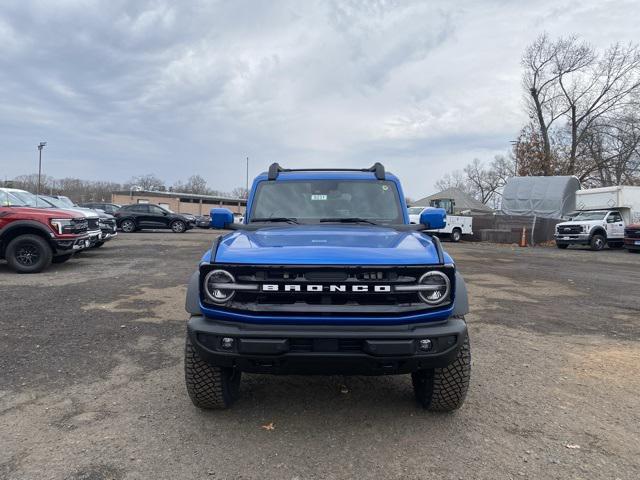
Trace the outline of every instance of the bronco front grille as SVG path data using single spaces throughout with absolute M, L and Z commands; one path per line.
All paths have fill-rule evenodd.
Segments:
M 203 265 L 201 269 L 201 282 L 211 269 L 224 269 L 233 275 L 237 284 L 259 286 L 252 290 L 238 289 L 231 300 L 221 308 L 251 312 L 252 315 L 270 314 L 327 315 L 366 315 L 370 316 L 409 313 L 413 311 L 447 307 L 453 299 L 454 287 L 454 270 L 452 266 L 325 266 L 283 266 Z M 417 292 L 399 290 L 404 286 L 409 288 L 416 285 L 425 272 L 437 269 L 446 274 L 451 284 L 451 292 L 448 299 L 434 307 L 423 302 Z M 202 294 L 203 303 L 211 303 Z M 265 292 L 265 285 L 271 289 Z M 284 290 L 287 288 L 296 288 L 296 290 Z

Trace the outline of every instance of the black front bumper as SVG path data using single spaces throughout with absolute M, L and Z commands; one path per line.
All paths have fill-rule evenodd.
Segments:
M 91 244 L 91 238 L 87 235 L 83 235 L 75 238 L 55 239 L 52 239 L 51 242 L 54 251 L 54 255 L 63 255 L 76 252 L 88 248 Z
M 290 374 L 342 374 L 375 375 L 408 373 L 422 369 L 439 368 L 445 367 L 453 361 L 467 334 L 467 327 L 464 320 L 456 318 L 434 324 L 390 326 L 337 326 L 261 325 L 218 321 L 195 315 L 188 321 L 188 334 L 199 355 L 211 365 L 236 368 L 242 371 L 257 373 Z M 426 351 L 420 350 L 420 340 L 430 340 L 431 348 Z M 223 339 L 233 339 L 231 348 L 223 348 Z

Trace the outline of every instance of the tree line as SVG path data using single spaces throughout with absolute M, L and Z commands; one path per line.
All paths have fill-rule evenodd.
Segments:
M 42 194 L 59 195 L 65 195 L 76 202 L 103 201 L 110 201 L 112 192 L 119 191 L 151 191 L 176 192 L 229 197 L 236 198 L 247 198 L 247 190 L 243 187 L 237 187 L 229 192 L 225 192 L 209 188 L 205 179 L 199 175 L 192 175 L 185 181 L 177 181 L 170 185 L 152 173 L 133 177 L 126 182 L 122 183 L 103 181 L 86 180 L 68 177 L 59 179 L 46 175 L 42 175 L 40 181 L 40 190 Z M 38 173 L 21 175 L 4 182 L 4 186 L 26 190 L 35 193 L 38 187 Z
M 637 44 L 614 44 L 600 52 L 576 35 L 554 39 L 543 33 L 525 49 L 522 58 L 524 107 L 528 120 L 522 127 L 510 152 L 487 163 L 475 159 L 463 169 L 446 175 L 436 183 L 436 188 L 458 187 L 473 195 L 476 199 L 495 207 L 500 203 L 500 192 L 509 175 L 532 176 L 575 175 L 586 188 L 617 185 L 640 185 L 640 49 Z

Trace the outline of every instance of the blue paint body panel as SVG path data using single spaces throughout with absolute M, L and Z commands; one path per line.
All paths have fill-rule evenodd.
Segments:
M 446 309 L 435 311 L 427 311 L 416 314 L 400 316 L 363 316 L 359 317 L 347 316 L 343 317 L 337 316 L 326 317 L 314 315 L 306 316 L 255 315 L 247 313 L 238 313 L 227 310 L 209 307 L 201 302 L 200 307 L 202 312 L 206 317 L 226 321 L 238 321 L 257 324 L 289 324 L 312 325 L 392 325 L 434 322 L 445 320 L 450 316 L 454 309 L 453 304 Z
M 224 237 L 219 244 L 215 259 L 215 263 L 232 263 L 290 265 L 420 265 L 438 263 L 437 251 L 430 236 L 417 232 L 400 232 L 393 229 L 361 225 L 328 225 L 280 226 L 267 227 L 256 231 L 236 231 Z

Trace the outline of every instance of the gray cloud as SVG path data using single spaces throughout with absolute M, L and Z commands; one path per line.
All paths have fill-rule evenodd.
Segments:
M 519 57 L 525 45 L 544 29 L 553 35 L 576 32 L 598 46 L 635 39 L 638 6 L 633 2 L 507 1 L 464 2 L 356 1 L 313 2 L 199 1 L 192 2 L 67 0 L 55 2 L 16 0 L 1 3 L 0 12 L 0 175 L 10 177 L 35 170 L 36 143 L 46 139 L 45 165 L 48 175 L 125 180 L 135 174 L 153 172 L 171 182 L 198 172 L 215 188 L 229 189 L 244 182 L 244 157 L 250 155 L 253 175 L 275 160 L 290 165 L 365 165 L 382 160 L 403 178 L 408 194 L 417 196 L 428 193 L 440 175 L 477 157 L 488 159 L 507 149 L 522 123 Z

